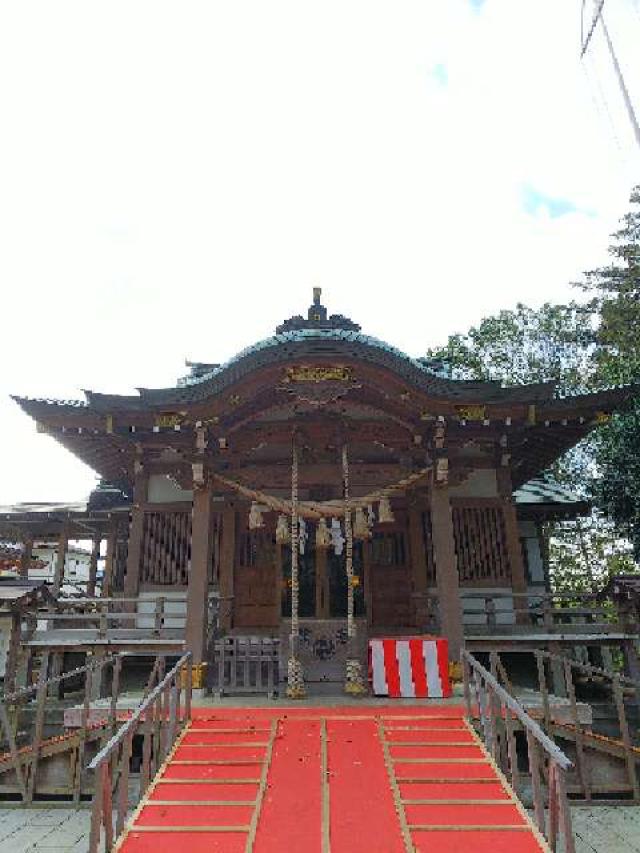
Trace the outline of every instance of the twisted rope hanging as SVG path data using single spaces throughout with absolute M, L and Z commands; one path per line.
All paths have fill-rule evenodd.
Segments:
M 210 475 L 219 483 L 258 503 L 266 505 L 272 510 L 292 516 L 292 503 L 260 491 L 248 487 L 213 471 Z M 414 486 L 429 474 L 431 467 L 422 469 L 395 483 L 362 497 L 354 499 L 351 503 L 352 510 L 358 508 L 365 508 L 384 497 L 389 497 L 396 493 L 404 491 Z M 338 501 L 312 502 L 298 502 L 298 516 L 317 521 L 321 518 L 341 517 L 345 515 L 345 508 L 343 503 Z
M 350 487 L 348 454 L 347 445 L 344 443 L 342 450 L 343 485 L 344 491 L 344 508 L 346 551 L 347 601 L 347 625 L 348 647 L 346 666 L 345 692 L 352 695 L 361 695 L 366 692 L 363 679 L 361 665 L 356 655 L 356 626 L 354 616 L 354 594 L 355 588 L 353 566 L 353 541 L 352 508 L 350 500 Z
M 298 449 L 296 440 L 294 435 L 292 458 L 291 518 L 291 619 L 290 652 L 288 663 L 288 681 L 286 694 L 290 698 L 301 698 L 305 696 L 303 668 L 298 656 L 299 632 L 299 529 L 298 506 Z

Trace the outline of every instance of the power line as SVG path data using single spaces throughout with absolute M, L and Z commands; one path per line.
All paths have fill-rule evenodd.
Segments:
M 581 59 L 584 57 L 598 23 L 599 21 L 604 35 L 617 79 L 638 147 L 640 148 L 640 127 L 635 112 L 614 47 L 604 20 L 603 8 L 605 0 L 593 0 L 595 9 L 591 24 L 585 38 L 584 31 L 584 16 L 586 0 L 583 0 L 581 20 Z
M 598 20 L 601 16 L 605 0 L 599 0 L 599 3 L 594 13 L 588 33 L 585 38 L 584 29 L 584 15 L 586 0 L 583 0 L 582 4 L 581 25 L 581 58 L 583 58 L 593 35 Z

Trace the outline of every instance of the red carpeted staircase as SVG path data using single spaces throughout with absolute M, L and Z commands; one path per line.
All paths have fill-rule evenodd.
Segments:
M 477 853 L 532 853 L 548 849 L 458 707 L 381 707 L 248 709 L 194 709 L 194 717 L 137 810 L 116 849 L 124 853 L 183 851 L 190 853 L 348 853 L 450 853 L 467 850 Z

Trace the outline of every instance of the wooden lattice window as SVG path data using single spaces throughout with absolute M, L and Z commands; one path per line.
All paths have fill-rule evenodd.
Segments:
M 141 553 L 140 578 L 142 583 L 158 585 L 186 585 L 191 548 L 191 514 L 190 506 L 188 510 L 172 512 L 152 511 L 144 513 L 142 546 Z
M 455 544 L 461 585 L 482 586 L 511 585 L 511 569 L 506 542 L 503 511 L 500 505 L 470 505 L 454 506 L 452 512 Z

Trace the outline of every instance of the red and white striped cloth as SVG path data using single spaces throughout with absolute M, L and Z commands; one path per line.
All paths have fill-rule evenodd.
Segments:
M 449 677 L 448 644 L 445 638 L 403 637 L 405 638 L 369 639 L 369 657 L 374 695 L 394 697 L 419 698 L 445 698 L 451 696 L 451 686 Z

